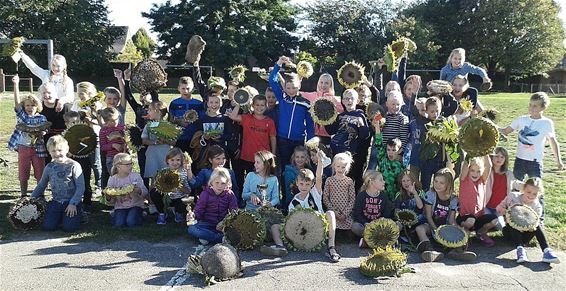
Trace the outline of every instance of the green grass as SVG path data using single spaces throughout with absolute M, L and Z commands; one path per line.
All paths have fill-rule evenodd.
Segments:
M 186 228 L 180 224 L 169 223 L 165 226 L 155 226 L 155 217 L 147 218 L 143 226 L 134 229 L 124 230 L 119 230 L 111 228 L 109 213 L 110 208 L 95 202 L 94 204 L 95 210 L 90 218 L 90 222 L 82 227 L 78 233 L 70 235 L 62 233 L 54 233 L 53 236 L 65 237 L 72 241 L 94 240 L 103 242 L 124 239 L 141 239 L 151 241 L 160 241 L 186 237 Z M 17 158 L 16 154 L 7 150 L 5 146 L 13 129 L 14 119 L 12 98 L 10 94 L 0 95 L 0 141 L 4 146 L 0 147 L 0 157 L 7 159 L 9 164 L 8 168 L 0 167 L 0 240 L 18 236 L 21 232 L 14 230 L 9 224 L 5 218 L 11 204 L 13 204 L 19 193 L 19 185 L 17 177 Z M 545 151 L 544 167 L 546 228 L 550 243 L 553 247 L 566 250 L 566 194 L 566 180 L 563 172 L 556 171 L 555 159 L 549 147 Z M 527 113 L 527 107 L 530 94 L 493 93 L 480 96 L 482 102 L 486 108 L 494 107 L 500 111 L 501 120 L 498 125 L 507 126 L 516 117 Z M 552 97 L 549 109 L 545 112 L 546 116 L 554 120 L 555 127 L 562 153 L 563 160 L 566 160 L 564 153 L 566 146 L 566 117 L 563 112 L 566 107 L 566 97 Z M 516 133 L 509 135 L 509 141 L 501 144 L 509 150 L 512 164 L 517 142 Z M 179 95 L 175 94 L 164 94 L 160 96 L 162 100 L 168 102 Z M 133 122 L 133 114 L 129 110 L 126 117 L 128 122 Z M 32 178 L 30 182 L 30 189 L 34 188 L 35 182 Z

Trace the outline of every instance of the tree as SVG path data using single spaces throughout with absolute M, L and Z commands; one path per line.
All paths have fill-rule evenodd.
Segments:
M 136 47 L 131 39 L 128 39 L 124 48 L 122 52 L 116 56 L 116 57 L 113 61 L 113 62 L 124 63 L 129 63 L 136 64 L 142 60 L 143 60 L 144 56 L 142 54 Z
M 138 50 L 140 51 L 144 58 L 146 58 L 151 57 L 155 50 L 156 46 L 156 44 L 153 39 L 152 39 L 144 28 L 140 28 L 132 37 L 133 43 Z
M 115 38 L 115 34 L 110 31 L 111 24 L 108 18 L 108 11 L 104 0 L 69 0 L 65 1 L 55 0 L 0 0 L 0 32 L 5 34 L 9 37 L 23 36 L 29 39 L 52 39 L 54 43 L 55 53 L 65 55 L 70 73 L 93 76 L 110 68 L 107 60 L 111 58 L 109 49 Z M 24 47 L 33 56 L 45 56 L 45 49 L 36 47 Z M 48 65 L 39 63 L 44 67 Z
M 184 57 L 187 43 L 192 35 L 198 34 L 208 43 L 201 59 L 201 64 L 209 64 L 215 67 L 218 75 L 223 75 L 223 70 L 233 65 L 242 63 L 251 66 L 265 66 L 272 65 L 280 55 L 287 54 L 298 47 L 298 39 L 290 34 L 297 26 L 294 16 L 298 11 L 285 0 L 248 0 L 244 1 L 226 0 L 209 1 L 205 0 L 181 1 L 174 6 L 170 0 L 163 4 L 154 4 L 150 11 L 142 16 L 149 18 L 154 30 L 159 33 L 159 39 L 162 45 L 158 47 L 157 54 L 168 59 L 173 63 L 184 63 Z
M 309 33 L 307 38 L 302 45 L 302 49 L 310 52 L 326 62 L 331 61 L 339 65 L 346 61 L 354 60 L 364 62 L 375 60 L 383 55 L 383 49 L 386 44 L 385 33 L 386 24 L 394 18 L 397 12 L 395 5 L 390 1 L 346 0 L 330 0 L 309 4 L 304 7 L 306 13 L 307 27 Z

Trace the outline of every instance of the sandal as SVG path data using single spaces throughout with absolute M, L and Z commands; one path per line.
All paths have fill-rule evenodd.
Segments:
M 326 254 L 330 259 L 333 262 L 339 262 L 341 258 L 341 257 L 337 252 L 334 246 L 332 246 L 328 248 L 328 250 Z

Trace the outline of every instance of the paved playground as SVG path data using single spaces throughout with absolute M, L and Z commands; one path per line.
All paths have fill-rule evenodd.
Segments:
M 358 270 L 360 258 L 368 254 L 368 249 L 361 250 L 353 244 L 338 246 L 343 258 L 339 263 L 331 264 L 322 253 L 302 253 L 292 252 L 284 258 L 265 258 L 257 251 L 246 251 L 241 254 L 245 268 L 243 278 L 222 282 L 209 288 L 213 289 L 260 290 L 273 290 L 322 289 L 327 290 L 374 289 L 433 289 L 452 290 L 457 289 L 490 290 L 562 290 L 566 284 L 566 264 L 550 265 L 539 262 L 543 253 L 537 248 L 528 248 L 528 254 L 532 262 L 520 266 L 515 263 L 515 253 L 512 247 L 503 245 L 490 249 L 480 248 L 477 263 L 463 264 L 448 259 L 439 263 L 422 263 L 417 254 L 410 254 L 409 263 L 417 271 L 398 278 L 369 279 L 361 275 Z M 147 290 L 168 289 L 187 290 L 205 287 L 203 276 L 185 273 L 186 259 L 195 250 L 196 244 L 187 238 L 165 243 L 150 243 L 142 241 L 122 241 L 106 244 L 88 242 L 66 243 L 64 238 L 52 238 L 48 235 L 22 234 L 12 240 L 0 242 L 0 290 Z M 565 261 L 566 253 L 559 251 L 559 256 Z

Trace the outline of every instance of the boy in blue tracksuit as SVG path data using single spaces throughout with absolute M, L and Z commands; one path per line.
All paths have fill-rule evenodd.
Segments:
M 285 79 L 285 87 L 283 88 L 279 82 L 278 78 L 278 74 L 282 65 L 290 62 L 289 57 L 281 56 L 269 76 L 269 83 L 279 103 L 278 108 L 279 114 L 277 122 L 277 142 L 281 168 L 290 163 L 290 158 L 295 147 L 304 144 L 306 131 L 307 140 L 314 137 L 314 122 L 309 112 L 310 106 L 310 102 L 299 94 L 300 84 L 300 79 L 295 73 L 286 74 Z

